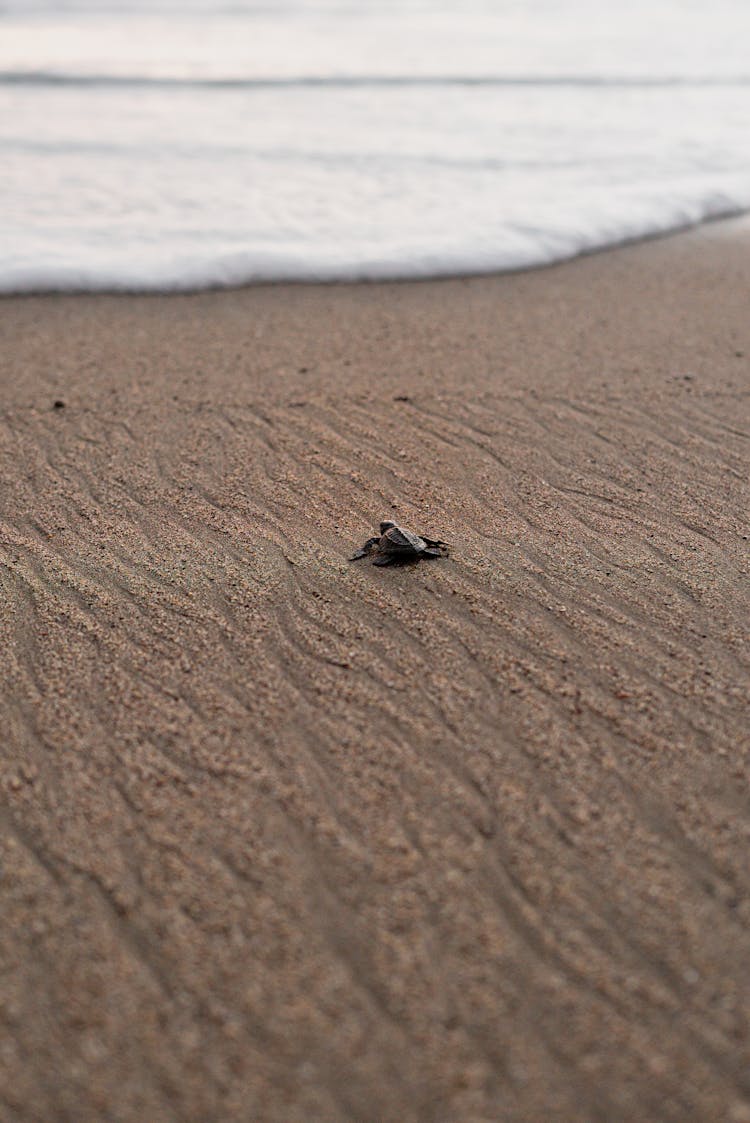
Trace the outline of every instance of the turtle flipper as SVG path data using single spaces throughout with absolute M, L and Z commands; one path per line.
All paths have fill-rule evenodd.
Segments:
M 392 565 L 397 559 L 393 554 L 392 554 L 380 554 L 375 557 L 372 564 L 380 567 Z
M 433 540 L 427 537 L 421 536 L 427 547 L 434 550 L 448 550 L 448 543 L 441 540 Z
M 429 547 L 424 550 L 420 556 L 430 558 L 439 558 L 445 556 L 445 551 L 442 549 Z
M 370 554 L 375 545 L 379 542 L 379 538 L 374 537 L 367 540 L 362 547 L 349 558 L 350 561 L 358 560 Z

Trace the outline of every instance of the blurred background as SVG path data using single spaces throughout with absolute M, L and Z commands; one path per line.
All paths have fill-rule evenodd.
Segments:
M 5 0 L 0 8 L 0 291 L 191 288 L 272 279 L 346 279 L 437 276 L 533 266 L 750 207 L 750 9 L 745 0 L 632 0 L 627 5 L 599 0 L 259 0 Z

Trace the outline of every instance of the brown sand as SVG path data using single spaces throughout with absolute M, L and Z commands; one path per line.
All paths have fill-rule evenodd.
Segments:
M 750 1121 L 750 801 L 749 668 L 750 236 L 732 223 L 522 276 L 374 287 L 280 287 L 182 297 L 33 298 L 1 301 L 0 680 L 0 1116 L 3 1122 L 216 1121 L 391 1123 L 510 1121 Z M 345 560 L 381 517 L 395 517 L 455 544 L 452 558 L 390 571 Z

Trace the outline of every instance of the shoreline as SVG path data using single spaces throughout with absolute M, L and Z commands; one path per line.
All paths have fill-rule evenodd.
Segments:
M 614 253 L 654 242 L 673 239 L 715 227 L 748 227 L 750 223 L 750 208 L 737 207 L 725 212 L 695 220 L 690 220 L 670 228 L 632 236 L 616 241 L 577 251 L 569 255 L 555 260 L 503 269 L 491 269 L 420 276 L 406 276 L 345 278 L 290 278 L 274 280 L 260 279 L 234 283 L 212 283 L 182 288 L 152 288 L 100 287 L 92 289 L 58 288 L 11 291 L 0 291 L 0 301 L 27 298 L 80 297 L 151 297 L 155 298 L 184 297 L 280 288 L 313 287 L 345 287 L 435 284 L 454 281 L 485 280 L 525 275 L 572 264 L 579 260 Z
M 0 684 L 0 889 L 0 1023 L 8 1032 L 0 1057 L 0 1102 L 9 1118 L 283 1121 L 568 1120 L 750 1121 L 748 790 L 750 418 L 750 233 L 741 218 L 509 275 L 390 283 L 256 286 L 190 294 L 4 296 L 0 303 L 0 645 L 7 663 Z M 451 557 L 390 571 L 346 560 L 383 517 L 451 542 Z

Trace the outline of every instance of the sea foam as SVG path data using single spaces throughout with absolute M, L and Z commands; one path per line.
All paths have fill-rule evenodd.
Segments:
M 621 5 L 563 0 L 558 5 L 472 2 L 295 0 L 271 8 L 246 0 L 215 7 L 210 0 L 47 4 L 9 0 L 0 14 L 0 203 L 0 291 L 89 290 L 180 290 L 260 281 L 412 278 L 527 268 L 750 208 L 750 76 L 744 69 L 750 14 L 735 0 L 717 0 L 708 11 L 686 0 Z

